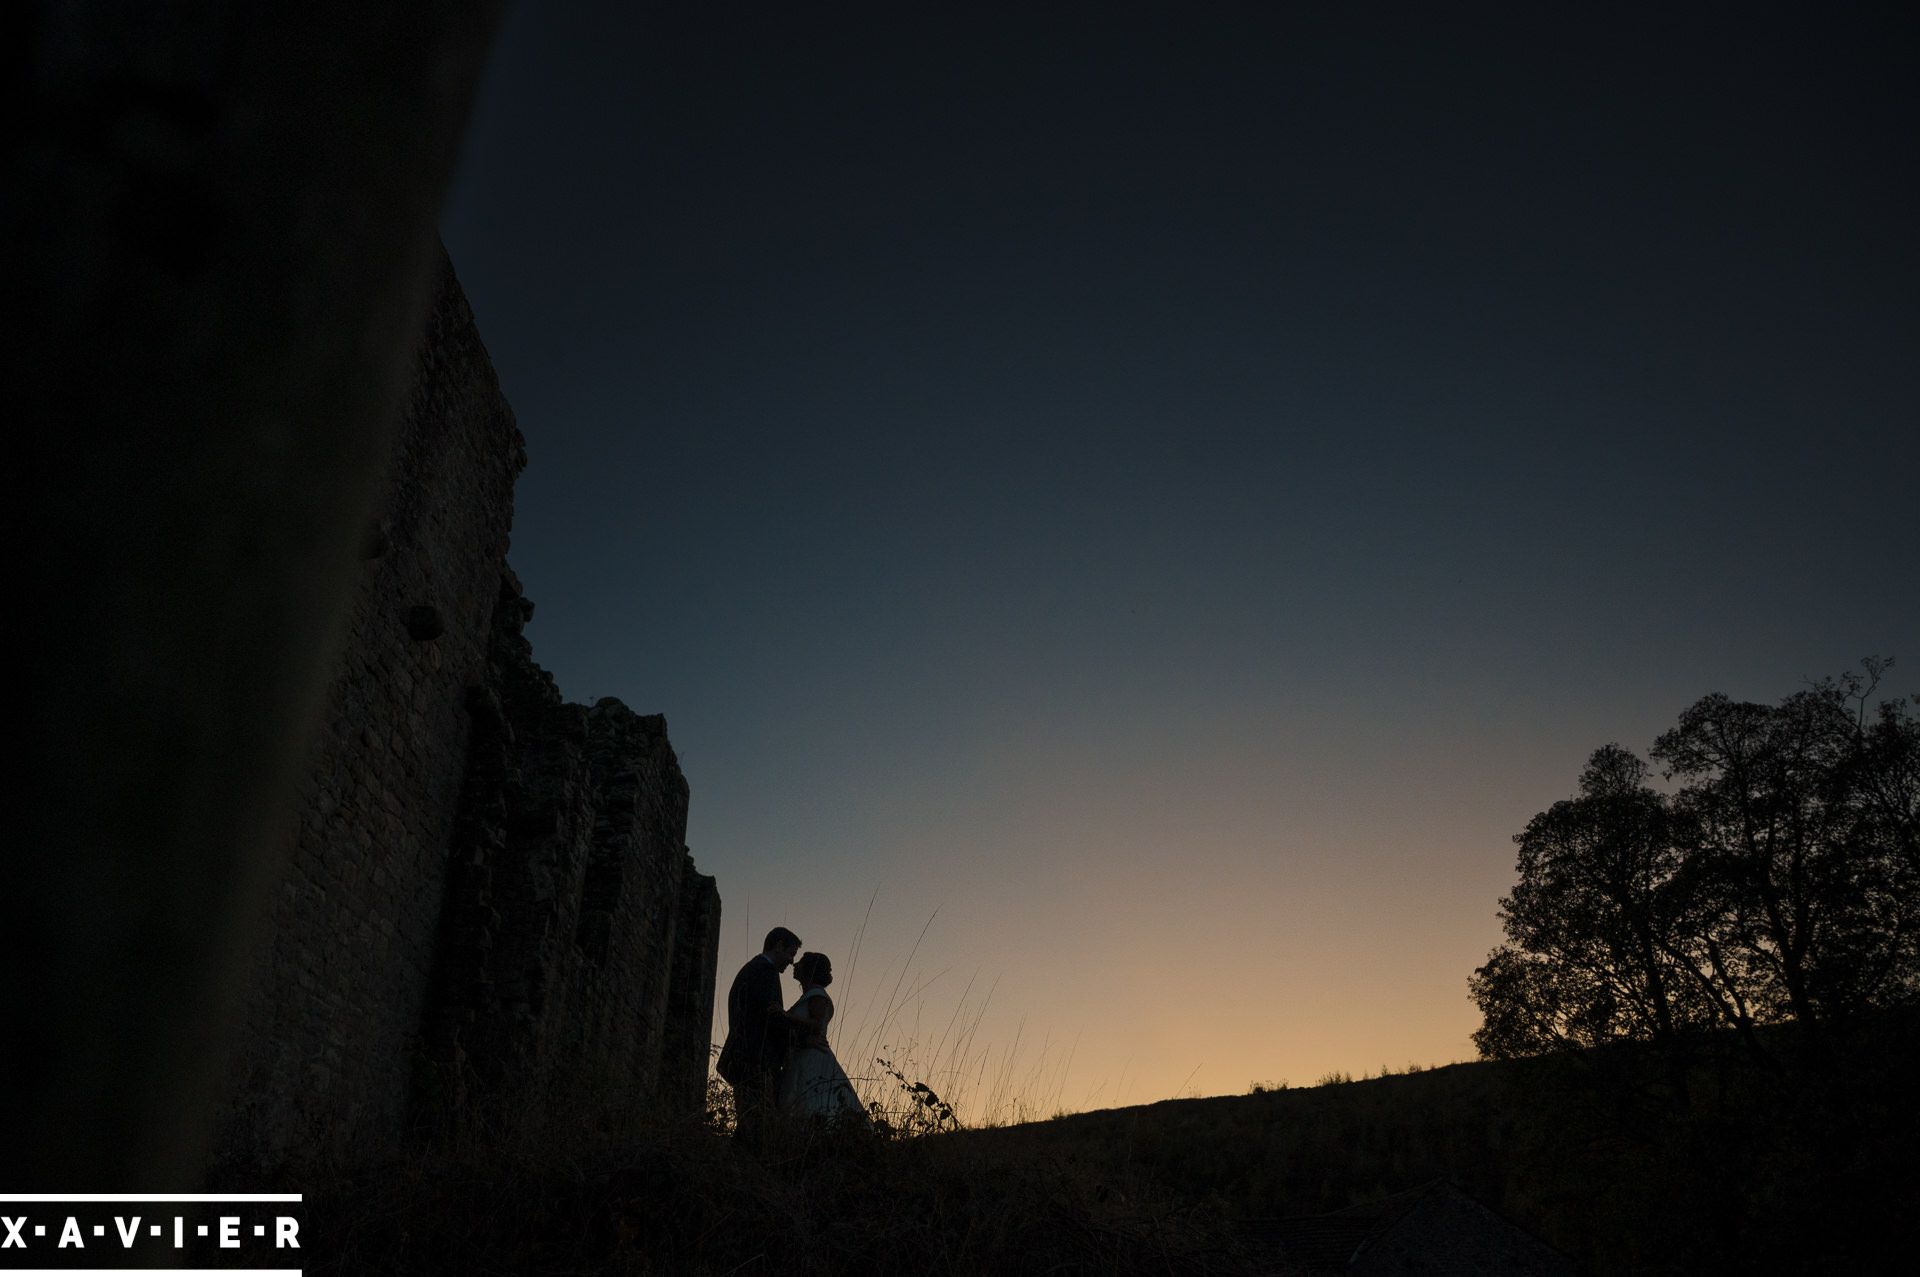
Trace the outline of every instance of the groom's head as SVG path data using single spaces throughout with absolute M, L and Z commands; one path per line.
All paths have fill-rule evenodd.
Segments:
M 774 966 L 776 970 L 783 971 L 795 960 L 801 946 L 800 938 L 785 927 L 775 927 L 766 936 L 762 953 Z

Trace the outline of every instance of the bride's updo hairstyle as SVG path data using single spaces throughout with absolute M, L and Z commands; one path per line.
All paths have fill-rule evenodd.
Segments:
M 824 987 L 830 985 L 833 979 L 830 959 L 825 954 L 818 952 L 807 952 L 794 965 L 794 972 L 799 981 L 806 987 Z

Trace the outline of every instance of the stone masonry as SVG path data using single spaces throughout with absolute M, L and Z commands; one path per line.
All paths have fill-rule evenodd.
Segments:
M 291 834 L 286 871 L 253 965 L 246 1015 L 216 1133 L 215 1162 L 274 1166 L 318 1156 L 348 1159 L 397 1147 L 412 1129 L 478 1123 L 540 1133 L 563 1114 L 613 1128 L 650 1112 L 697 1107 L 706 1081 L 720 907 L 713 879 L 697 874 L 683 841 L 689 794 L 660 716 L 639 716 L 609 697 L 589 707 L 565 703 L 521 632 L 533 609 L 506 563 L 514 481 L 526 462 L 525 446 L 450 265 L 444 263 L 393 463 L 385 514 L 369 532 L 349 635 Z

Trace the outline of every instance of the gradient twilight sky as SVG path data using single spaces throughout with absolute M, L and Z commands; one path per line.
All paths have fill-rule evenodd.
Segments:
M 777 921 L 836 959 L 843 1059 L 869 1040 L 967 1060 L 976 1111 L 1000 1074 L 1037 1104 L 1085 1108 L 1472 1056 L 1466 978 L 1495 942 L 1518 829 L 1572 787 L 1587 753 L 1611 739 L 1642 749 L 1708 690 L 1770 701 L 1873 652 L 1897 656 L 1896 692 L 1919 687 L 1920 219 L 1915 6 L 1867 10 L 1527 5 L 596 3 L 522 0 L 503 28 L 442 228 L 528 442 L 511 559 L 540 608 L 529 635 L 566 693 L 665 713 L 693 793 L 688 841 L 725 900 L 721 986 Z M 978 1031 L 962 1050 L 938 1039 L 961 1002 Z M 924 927 L 890 1024 L 885 1002 Z

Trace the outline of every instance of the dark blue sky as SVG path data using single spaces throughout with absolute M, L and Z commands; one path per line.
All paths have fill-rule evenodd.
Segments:
M 503 29 L 442 228 L 528 442 L 512 559 L 541 609 L 530 636 L 566 692 L 666 712 L 694 792 L 689 840 L 726 900 L 725 972 L 781 919 L 841 963 L 876 888 L 860 976 L 838 988 L 851 1033 L 909 1035 L 885 988 L 937 907 L 909 981 L 935 979 L 913 1011 L 944 1020 L 969 975 L 1001 980 L 971 1051 L 1084 1035 L 1072 1061 L 1025 1056 L 1008 1086 L 1075 1106 L 1467 1054 L 1466 974 L 1493 944 L 1516 831 L 1609 739 L 1640 747 L 1707 690 L 1769 700 L 1871 653 L 1894 654 L 1901 691 L 1920 673 L 1914 504 L 1920 423 L 1917 46 L 1912 10 L 1593 9 L 1541 6 L 519 4 Z M 1276 1024 L 1234 1026 L 1250 961 L 1273 983 Z M 1142 995 L 1181 1008 L 1161 1030 L 1113 1027 Z

